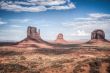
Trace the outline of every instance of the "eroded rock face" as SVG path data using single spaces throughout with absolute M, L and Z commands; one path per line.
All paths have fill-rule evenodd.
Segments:
M 103 45 L 106 44 L 104 45 L 109 44 L 110 44 L 110 40 L 109 42 L 105 37 L 105 34 L 103 30 L 99 29 L 94 30 L 91 34 L 91 40 L 90 40 L 86 43 L 90 44 L 99 45 L 99 46 L 103 44 Z
M 39 28 L 38 32 L 36 27 L 31 27 L 30 25 L 27 30 L 27 38 L 36 39 L 40 38 L 40 30 Z
M 44 48 L 51 48 L 53 46 L 49 46 L 51 45 L 46 41 L 41 38 L 40 34 L 40 30 L 36 30 L 38 29 L 35 27 L 28 26 L 27 31 L 27 37 L 19 42 L 17 43 L 17 47 L 23 47 L 23 48 L 27 47 L 31 47 Z
M 96 39 L 101 40 L 105 40 L 105 34 L 103 30 L 99 29 L 95 30 L 91 33 L 91 40 Z
M 59 33 L 56 40 L 55 39 L 56 43 L 66 43 L 66 42 L 63 37 L 63 34 L 61 33 Z
M 63 34 L 61 33 L 59 33 L 57 37 L 58 40 L 62 40 L 63 38 Z

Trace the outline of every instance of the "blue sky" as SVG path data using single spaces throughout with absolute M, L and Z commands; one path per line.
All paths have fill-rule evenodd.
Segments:
M 58 33 L 62 33 L 64 34 L 64 38 L 68 40 L 77 40 L 90 39 L 91 32 L 96 29 L 102 29 L 105 31 L 107 40 L 108 39 L 110 39 L 110 27 L 109 29 L 110 23 L 110 0 L 0 0 L 0 40 L 3 41 L 9 40 L 12 41 L 17 41 L 21 40 L 26 37 L 26 30 L 28 26 L 34 26 L 40 29 L 41 29 L 41 37 L 46 40 L 55 40 Z

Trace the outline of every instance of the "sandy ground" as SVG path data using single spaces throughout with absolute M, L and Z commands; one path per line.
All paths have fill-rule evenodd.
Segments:
M 36 48 L 34 47 L 23 48 L 19 48 L 11 46 L 4 46 L 0 47 L 0 69 L 0 73 L 32 73 L 94 73 L 89 71 L 92 69 L 90 64 L 87 63 L 90 63 L 88 62 L 93 63 L 94 59 L 97 61 L 95 61 L 96 63 L 100 61 L 101 65 L 99 69 L 98 68 L 99 73 L 109 73 L 109 70 L 107 70 L 110 64 L 109 65 L 110 57 L 110 47 L 108 46 L 104 47 L 106 46 L 98 47 L 92 46 L 85 44 L 80 45 L 82 46 L 69 48 L 63 49 L 64 48 L 58 49 L 60 48 L 56 49 Z M 79 71 L 82 67 L 84 69 L 80 71 Z M 23 71 L 22 69 L 22 65 L 24 69 Z M 21 68 L 21 72 L 19 72 L 20 68 Z M 101 59 L 105 59 L 104 61 Z M 97 60 L 98 58 L 100 60 Z M 107 62 L 105 61 L 106 59 L 107 61 Z M 94 68 L 93 71 L 95 71 Z M 102 69 L 103 67 L 103 71 Z M 96 73 L 98 73 L 97 71 Z M 21 66 L 18 66 L 19 65 Z M 6 68 L 8 69 L 5 69 Z

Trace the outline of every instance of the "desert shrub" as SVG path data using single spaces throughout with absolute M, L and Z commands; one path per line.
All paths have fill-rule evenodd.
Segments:
M 12 64 L 8 63 L 10 64 L 0 64 L 0 73 L 41 73 L 38 71 L 33 71 L 27 67 L 26 67 L 22 65 L 16 64 Z
M 39 57 L 40 60 L 42 60 L 42 57 Z
M 18 64 L 0 64 L 0 73 L 5 72 L 3 73 L 7 73 L 10 72 L 8 73 L 13 72 L 20 72 L 28 69 L 28 68 Z
M 99 61 L 94 61 L 89 63 L 90 67 L 90 73 L 100 73 L 99 70 L 99 68 L 101 64 Z M 97 60 L 97 59 L 96 58 L 96 60 Z
M 51 67 L 55 68 L 62 67 L 63 67 L 63 65 L 59 63 L 53 63 Z
M 110 63 L 109 66 L 107 68 L 107 72 L 110 73 Z
M 26 57 L 22 56 L 21 55 L 20 60 L 26 60 Z
M 10 56 L 19 55 L 23 53 L 12 51 L 0 51 L 0 57 L 6 56 Z

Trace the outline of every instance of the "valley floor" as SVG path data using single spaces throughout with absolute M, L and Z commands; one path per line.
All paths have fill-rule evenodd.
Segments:
M 4 46 L 0 47 L 0 73 L 110 73 L 110 50 L 109 46 L 108 48 L 104 47 L 102 48 L 80 47 L 76 47 L 65 49 L 48 49 L 42 48 L 44 49 L 38 48 L 29 47 L 27 48 L 20 48 L 7 46 Z

